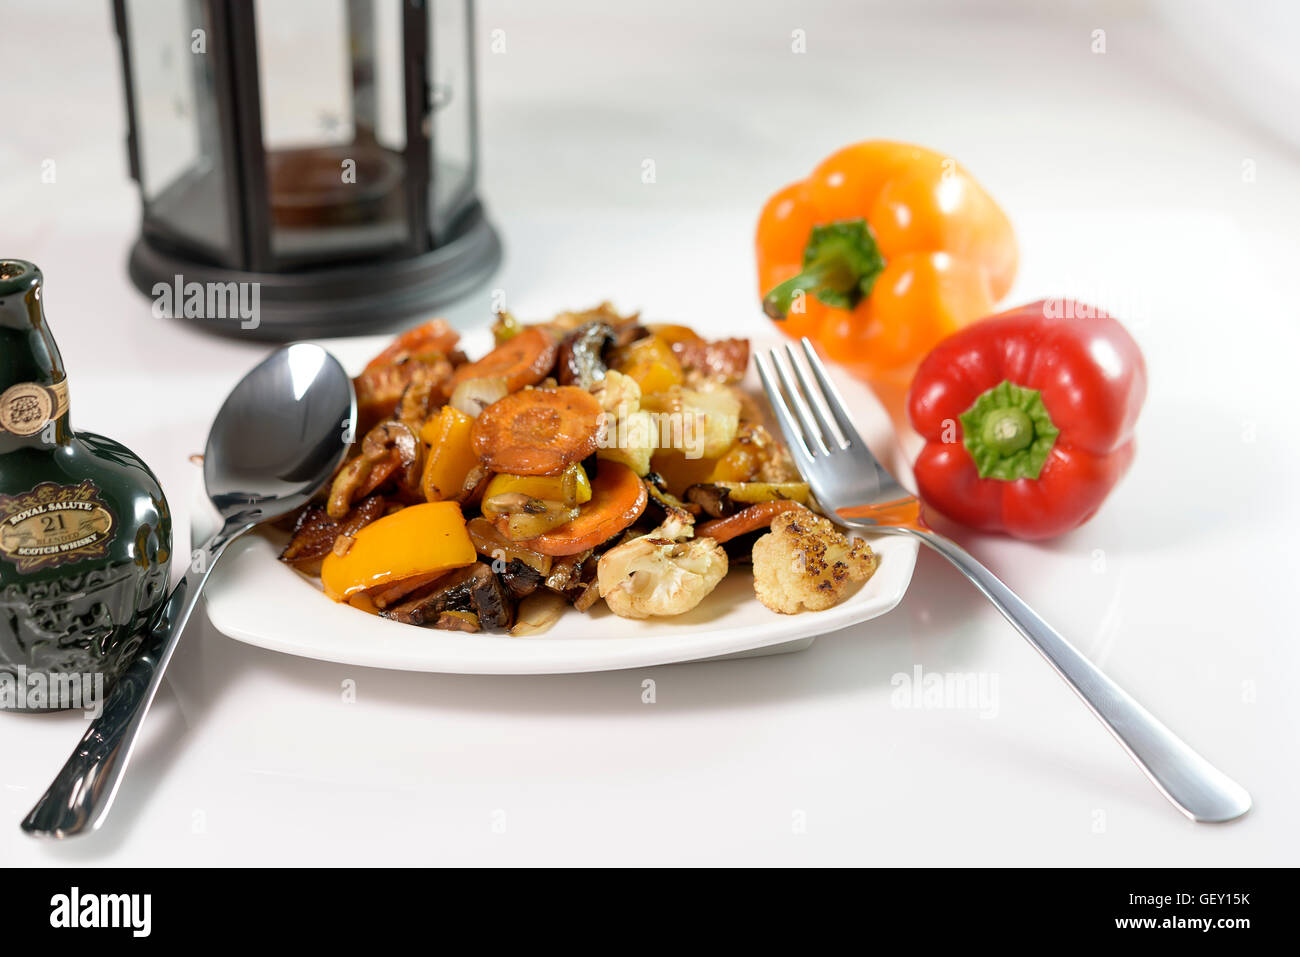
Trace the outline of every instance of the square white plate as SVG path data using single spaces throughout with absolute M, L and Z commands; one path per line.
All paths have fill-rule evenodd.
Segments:
M 825 611 L 788 616 L 771 612 L 756 599 L 747 567 L 738 567 L 694 611 L 678 617 L 640 621 L 617 618 L 601 603 L 585 615 L 569 609 L 548 633 L 523 639 L 492 633 L 464 634 L 406 625 L 373 616 L 326 598 L 317 583 L 276 560 L 288 536 L 272 528 L 253 532 L 232 544 L 211 576 L 205 591 L 208 615 L 217 630 L 240 641 L 273 650 L 338 663 L 416 671 L 475 674 L 547 674 L 622 669 L 741 654 L 758 654 L 806 647 L 814 637 L 883 615 L 899 604 L 910 582 L 919 545 L 903 536 L 865 536 L 881 560 L 876 574 L 845 602 Z M 832 373 L 859 430 L 874 452 L 905 482 L 911 477 L 898 449 L 888 415 L 866 386 L 833 369 Z M 354 374 L 392 339 L 379 336 L 321 341 Z M 202 541 L 216 520 L 200 489 L 196 494 L 194 541 Z M 472 357 L 484 353 L 491 343 L 486 329 L 465 335 L 464 347 Z M 743 387 L 762 396 L 752 364 Z M 765 349 L 786 340 L 753 338 L 753 349 Z

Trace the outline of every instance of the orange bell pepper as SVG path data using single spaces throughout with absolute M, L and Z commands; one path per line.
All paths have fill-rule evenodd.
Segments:
M 472 564 L 477 561 L 477 552 L 468 534 L 459 506 L 452 502 L 435 502 L 409 506 L 377 520 L 357 531 L 346 551 L 332 551 L 322 562 L 321 579 L 326 595 L 337 601 L 345 600 L 363 589 Z
M 672 350 L 670 341 L 657 335 L 652 335 L 614 349 L 609 358 L 610 367 L 634 379 L 644 394 L 664 392 L 683 382 L 684 377 L 681 363 Z
M 461 493 L 470 470 L 480 463 L 472 445 L 471 436 L 474 419 L 451 406 L 443 406 L 438 413 L 427 420 L 421 431 L 421 439 L 429 446 L 421 481 L 421 490 L 428 502 L 454 498 Z
M 756 235 L 759 286 L 765 312 L 791 337 L 809 336 L 829 358 L 845 365 L 855 374 L 883 385 L 904 389 L 917 364 L 943 337 L 993 311 L 993 305 L 1009 291 L 1019 259 L 1014 234 L 1007 216 L 966 170 L 941 153 L 908 144 L 876 140 L 848 146 L 825 159 L 806 180 L 790 185 L 772 197 L 761 212 Z

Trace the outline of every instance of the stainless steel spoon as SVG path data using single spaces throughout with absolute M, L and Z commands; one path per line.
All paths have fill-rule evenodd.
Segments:
M 46 792 L 21 823 L 24 830 L 38 836 L 64 838 L 98 828 L 105 819 L 119 787 L 138 734 L 171 657 L 209 573 L 230 542 L 259 523 L 286 514 L 308 501 L 327 481 L 345 455 L 355 427 L 356 401 L 351 381 L 336 359 L 317 345 L 298 343 L 282 347 L 248 373 L 228 396 L 210 429 L 204 457 L 204 481 L 208 496 L 223 520 L 220 529 L 192 553 L 190 566 L 169 597 L 138 658 L 112 689 L 101 713 Z

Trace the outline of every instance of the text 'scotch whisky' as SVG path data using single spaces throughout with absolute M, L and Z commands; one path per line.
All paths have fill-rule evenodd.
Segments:
M 171 547 L 171 518 L 160 484 L 147 466 L 129 450 L 109 438 L 71 430 L 68 383 L 58 349 L 42 313 L 42 273 L 30 262 L 0 259 L 0 710 L 38 711 L 91 705 L 66 699 L 66 695 L 97 686 L 106 691 L 130 664 L 142 641 L 142 632 L 166 598 Z

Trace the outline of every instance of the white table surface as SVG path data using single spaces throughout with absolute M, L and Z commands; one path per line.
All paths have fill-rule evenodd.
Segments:
M 894 613 L 784 657 L 574 676 L 491 678 L 389 673 L 285 657 L 226 640 L 199 617 L 183 640 L 111 819 L 98 834 L 62 844 L 32 842 L 16 827 L 85 728 L 81 715 L 0 715 L 0 862 L 7 864 L 535 864 L 539 863 L 1184 864 L 1296 863 L 1297 628 L 1283 610 L 1297 582 L 1296 304 L 1300 163 L 1285 138 L 1247 115 L 1191 62 L 1152 6 L 1108 4 L 1045 18 L 1026 3 L 930 6 L 927 20 L 858 5 L 811 4 L 790 15 L 775 3 L 610 5 L 485 3 L 480 6 L 485 198 L 507 244 L 506 264 L 486 289 L 447 313 L 464 325 L 486 321 L 491 288 L 528 319 L 600 300 L 716 329 L 758 330 L 750 234 L 760 202 L 842 143 L 881 135 L 943 147 L 972 168 L 1011 213 L 1023 244 L 1023 269 L 1008 304 L 1061 293 L 1100 301 L 1128 319 L 1148 358 L 1152 380 L 1134 469 L 1091 525 L 1046 546 L 965 535 L 964 541 L 1138 699 L 1254 793 L 1256 809 L 1231 826 L 1193 826 L 1172 810 L 1039 657 L 940 559 L 923 553 L 910 593 Z M 176 554 L 185 555 L 193 454 L 226 390 L 267 348 L 154 318 L 124 272 L 139 206 L 125 169 L 121 80 L 107 3 L 25 3 L 8 6 L 0 49 L 7 108 L 0 138 L 0 253 L 32 259 L 47 273 L 47 311 L 69 369 L 76 426 L 110 434 L 136 449 L 161 475 L 177 520 Z M 974 672 L 998 684 L 990 712 L 892 707 L 893 675 Z M 791 30 L 806 30 L 808 53 L 790 53 Z M 505 30 L 506 53 L 486 52 L 493 29 Z M 1089 52 L 1095 28 L 1107 29 L 1107 53 Z M 56 160 L 57 183 L 41 183 L 42 160 Z M 641 182 L 642 160 L 655 160 L 656 183 Z M 641 703 L 644 680 L 656 682 L 656 704 Z

